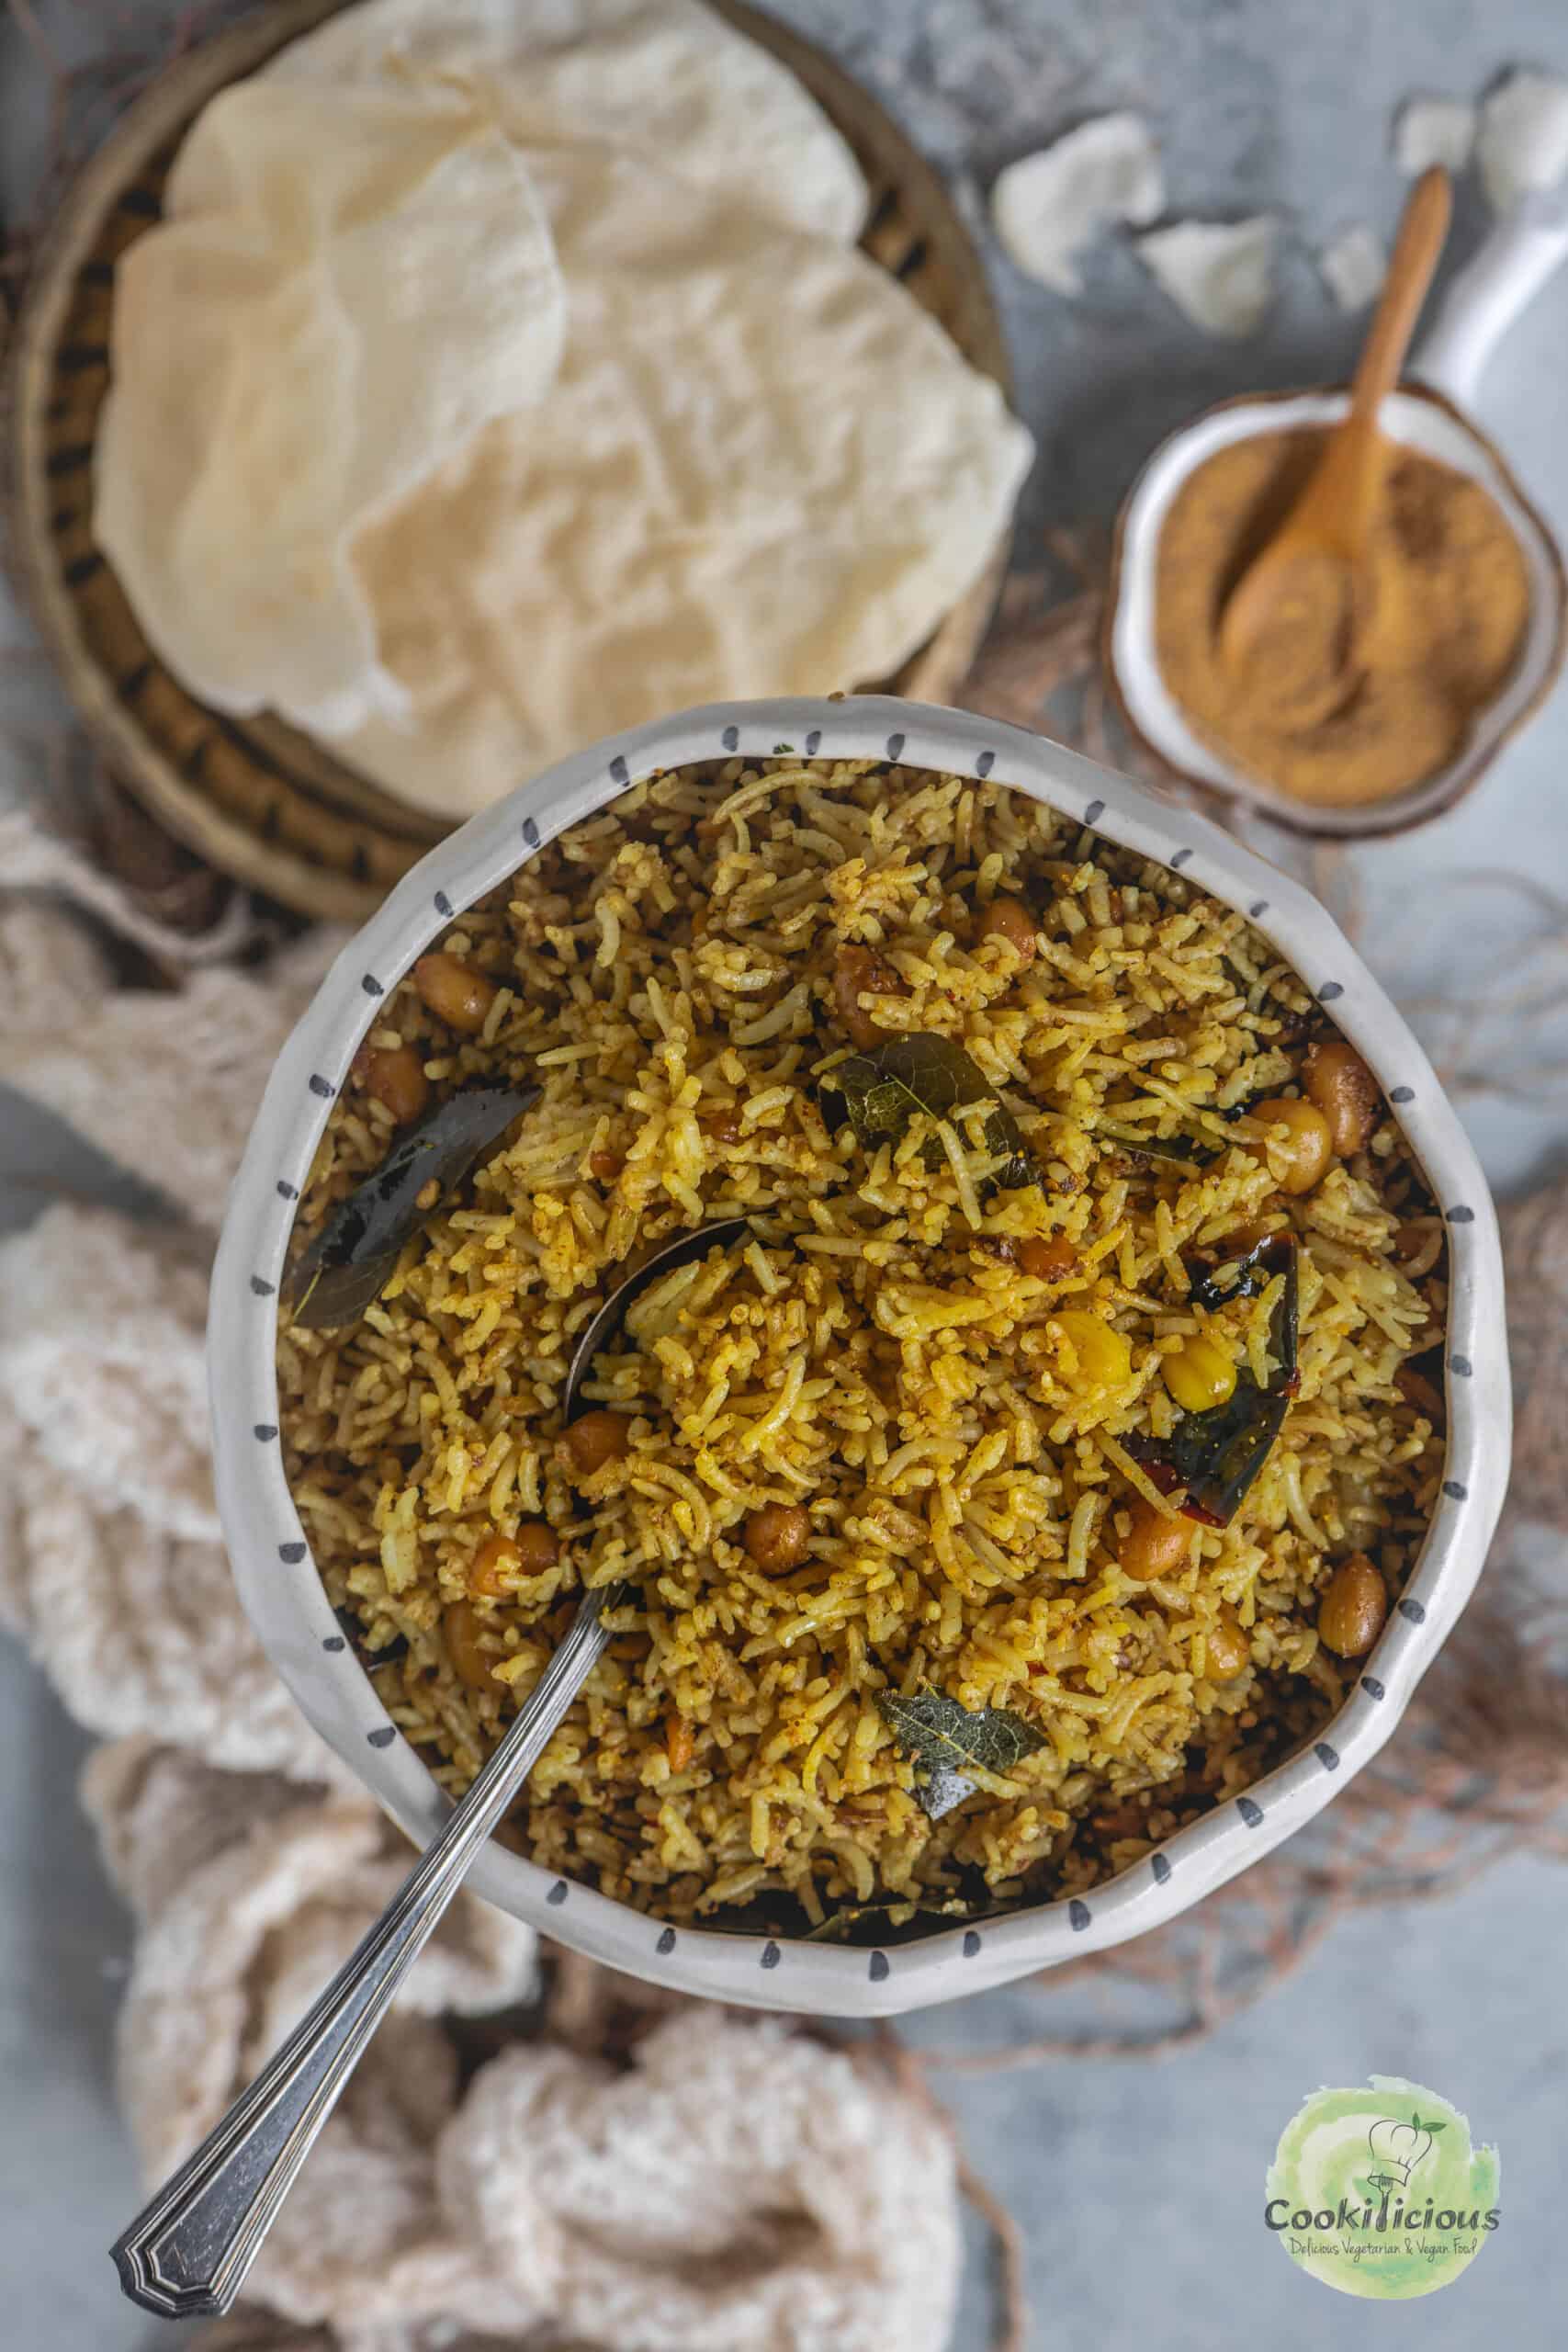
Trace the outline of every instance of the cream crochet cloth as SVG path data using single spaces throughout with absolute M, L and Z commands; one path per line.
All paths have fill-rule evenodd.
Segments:
M 139 1931 L 118 2037 L 118 2087 L 150 2185 L 205 2133 L 377 1914 L 407 1866 L 408 1849 L 295 1711 L 238 1610 L 219 1536 L 208 1462 L 202 1339 L 208 1264 L 227 1187 L 270 1061 L 338 942 L 321 933 L 275 956 L 263 979 L 215 964 L 168 996 L 118 989 L 92 936 L 61 909 L 22 899 L 0 903 L 0 985 L 11 1012 L 0 1045 L 0 1080 L 47 1104 L 114 1160 L 157 1183 L 179 1215 L 142 1225 L 105 1208 L 61 1203 L 0 1250 L 0 1623 L 22 1637 L 73 1714 L 111 1739 L 87 1763 L 82 1796 Z M 531 1930 L 460 1896 L 371 2048 L 257 2262 L 245 2312 L 207 2332 L 202 2352 L 479 2352 L 496 2343 L 592 2352 L 938 2352 L 950 2333 L 960 2256 L 954 2156 L 941 2124 L 884 2076 L 784 2026 L 683 2003 L 635 2040 L 628 2066 L 549 2037 L 494 2030 L 498 2051 L 466 2082 L 446 2016 L 513 2009 L 537 1997 L 541 1956 Z M 0 819 L 0 876 L 71 880 L 24 820 Z

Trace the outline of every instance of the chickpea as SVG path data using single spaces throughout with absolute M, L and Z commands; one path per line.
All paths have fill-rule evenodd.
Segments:
M 1189 1413 L 1201 1413 L 1225 1404 L 1236 1389 L 1236 1368 L 1224 1350 L 1210 1338 L 1199 1334 L 1186 1340 L 1180 1349 L 1165 1357 L 1161 1368 L 1166 1387 L 1175 1402 Z
M 522 1523 L 514 1539 L 497 1532 L 484 1541 L 475 1554 L 468 1571 L 468 1591 L 474 1597 L 499 1598 L 512 1589 L 520 1579 L 540 1575 L 555 1565 L 559 1556 L 559 1544 L 553 1531 L 545 1521 L 528 1521 Z
M 1364 1657 L 1373 1647 L 1387 1618 L 1389 1606 L 1386 1589 L 1382 1576 L 1365 1553 L 1355 1553 L 1340 1564 L 1332 1576 L 1321 1600 L 1316 1630 L 1325 1646 L 1344 1659 Z
M 834 967 L 834 992 L 841 1024 L 852 1043 L 863 1050 L 874 1046 L 884 1033 L 874 1015 L 860 1004 L 862 994 L 908 994 L 907 985 L 887 960 L 863 945 L 848 944 L 840 947 Z
M 671 1771 L 678 1774 L 688 1770 L 694 1756 L 695 1739 L 692 1726 L 678 1713 L 672 1713 L 667 1720 L 665 1738 L 666 1751 Z
M 403 1124 L 416 1119 L 426 1106 L 430 1091 L 421 1057 L 413 1048 L 405 1046 L 395 1049 L 373 1049 L 367 1057 L 363 1079 L 367 1091 L 384 1105 L 397 1123 Z
M 525 1577 L 539 1576 L 556 1565 L 559 1557 L 560 1545 L 553 1529 L 544 1520 L 529 1520 L 520 1523 L 515 1541 L 520 1573 Z
M 520 1566 L 521 1555 L 518 1544 L 503 1534 L 496 1533 L 486 1539 L 474 1554 L 468 1571 L 468 1590 L 472 1597 L 498 1598 L 506 1592 L 514 1580 Z
M 1253 1114 L 1261 1125 L 1284 1125 L 1289 1132 L 1283 1143 L 1270 1138 L 1263 1148 L 1263 1157 L 1279 1187 L 1288 1194 L 1298 1195 L 1312 1190 L 1327 1171 L 1333 1154 L 1328 1123 L 1315 1104 L 1295 1098 L 1273 1098 L 1257 1104 Z
M 1077 1262 L 1077 1250 L 1060 1236 L 1051 1238 L 1030 1237 L 1017 1245 L 1017 1261 L 1025 1274 L 1044 1282 L 1060 1282 L 1073 1271 Z
M 571 1466 L 580 1478 L 588 1478 L 608 1463 L 624 1458 L 628 1451 L 629 1434 L 626 1417 L 606 1408 L 591 1410 L 571 1422 L 565 1433 L 565 1442 Z
M 1036 926 L 1032 914 L 1021 900 L 1011 897 L 999 897 L 992 901 L 981 917 L 978 929 L 979 942 L 995 936 L 1010 942 L 1022 965 L 1034 960 L 1037 950 Z
M 492 1677 L 496 1660 L 480 1644 L 484 1623 L 469 1602 L 461 1600 L 448 1605 L 444 1613 L 443 1627 L 448 1658 L 457 1676 L 467 1688 L 479 1693 L 495 1688 Z
M 811 1531 L 808 1513 L 802 1506 L 767 1505 L 748 1515 L 743 1532 L 744 1548 L 755 1566 L 767 1575 L 782 1574 L 800 1565 L 807 1554 Z
M 1305 1057 L 1301 1076 L 1304 1092 L 1326 1120 L 1332 1149 L 1343 1159 L 1365 1148 L 1381 1112 L 1382 1095 L 1375 1078 L 1362 1058 L 1343 1040 L 1312 1045 Z
M 468 1036 L 480 1033 L 498 991 L 496 983 L 476 967 L 448 954 L 438 953 L 421 957 L 414 966 L 415 989 L 426 1006 L 446 1026 Z
M 618 1156 L 606 1150 L 595 1150 L 589 1155 L 589 1170 L 592 1177 L 602 1182 L 612 1182 L 621 1172 L 625 1161 Z
M 1131 1371 L 1131 1349 L 1125 1337 L 1097 1315 L 1087 1310 L 1066 1309 L 1053 1317 L 1054 1328 L 1069 1342 L 1076 1359 L 1076 1370 L 1069 1376 L 1074 1385 L 1082 1388 L 1116 1386 L 1127 1380 Z
M 1204 1641 L 1204 1672 L 1211 1680 L 1228 1683 L 1237 1678 L 1250 1663 L 1250 1646 L 1247 1635 L 1232 1608 L 1224 1605 L 1216 1621 L 1206 1632 Z
M 1178 1573 L 1187 1562 L 1195 1530 L 1192 1522 L 1180 1516 L 1166 1516 L 1145 1499 L 1140 1499 L 1132 1510 L 1132 1525 L 1120 1548 L 1119 1563 L 1124 1574 L 1137 1582 L 1147 1582 Z

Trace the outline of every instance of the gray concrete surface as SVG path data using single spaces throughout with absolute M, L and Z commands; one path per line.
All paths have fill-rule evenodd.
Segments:
M 1029 2352 L 1314 2351 L 1325 2342 L 1459 2352 L 1483 2336 L 1530 2352 L 1562 2344 L 1568 2266 L 1559 2212 L 1567 2037 L 1561 2009 L 1568 1875 L 1521 1857 L 1460 1895 L 1344 1923 L 1294 1978 L 1206 2042 L 1168 2059 L 1077 2061 L 947 2083 L 972 2161 L 1023 2224 L 1034 2309 Z M 1083 300 L 1067 304 L 992 260 L 1014 337 L 1021 405 L 1043 446 L 1020 544 L 1025 558 L 1042 521 L 1105 517 L 1153 438 L 1223 393 L 1343 371 L 1355 339 L 1317 281 L 1308 252 L 1353 219 L 1390 231 L 1402 189 L 1386 152 L 1390 109 L 1408 91 L 1472 95 L 1511 62 L 1568 71 L 1568 17 L 1557 0 L 780 0 L 780 12 L 838 49 L 954 178 L 976 214 L 990 173 L 1062 127 L 1115 104 L 1141 107 L 1158 126 L 1177 213 L 1282 212 L 1290 232 L 1275 318 L 1251 345 L 1212 345 L 1183 323 L 1123 249 L 1095 257 Z M 136 2196 L 108 2086 L 110 2035 L 128 1935 L 66 1792 L 85 1745 L 12 1650 L 0 1671 L 0 2340 L 27 2352 L 142 2352 L 169 2335 L 118 2302 L 103 2250 Z M 1282 2125 L 1310 2088 L 1374 2071 L 1413 2075 L 1453 2099 L 1503 2154 L 1505 2225 L 1458 2285 L 1416 2305 L 1369 2305 L 1337 2297 L 1294 2270 L 1261 2225 L 1262 2172 Z M 1568 876 L 1568 703 L 1562 693 L 1467 809 L 1411 842 L 1356 856 L 1371 958 L 1404 1001 L 1473 989 L 1561 922 Z M 1568 274 L 1508 341 L 1483 393 L 1482 414 L 1561 532 L 1568 533 L 1568 454 L 1562 424 Z M 1560 1156 L 1568 1138 L 1568 1096 L 1538 1051 L 1519 1069 L 1506 1023 L 1470 1058 L 1506 1090 L 1466 1092 L 1461 1104 L 1495 1184 L 1515 1187 Z M 89 1189 L 109 1179 L 60 1128 L 0 1097 L 0 1223 L 24 1223 L 52 1186 Z M 42 139 L 40 87 L 28 43 L 11 28 L 0 40 L 0 202 L 17 218 Z M 916 2029 L 924 2041 L 984 2049 L 1063 2000 L 1014 1991 L 932 2014 Z M 122 0 L 36 0 L 37 20 L 64 55 L 155 9 Z M 987 2340 L 991 2290 L 976 2246 L 953 2352 L 977 2352 Z M 1466 201 L 1455 240 L 1461 254 L 1481 225 Z M 1092 1985 L 1072 2013 L 1094 2015 Z

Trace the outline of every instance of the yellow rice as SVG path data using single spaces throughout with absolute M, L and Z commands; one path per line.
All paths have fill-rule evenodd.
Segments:
M 1278 1761 L 1331 1713 L 1355 1673 L 1318 1641 L 1316 1601 L 1336 1561 L 1364 1549 L 1396 1590 L 1418 1549 L 1440 1473 L 1441 1431 L 1394 1375 L 1442 1329 L 1442 1230 L 1394 1123 L 1288 1209 L 1301 1239 L 1301 1391 L 1261 1476 L 1232 1526 L 1202 1531 L 1179 1575 L 1140 1584 L 1117 1565 L 1132 1504 L 1164 1501 L 1127 1447 L 1173 1427 L 1161 1359 L 1201 1329 L 1263 1377 L 1272 1296 L 1197 1308 L 1182 1262 L 1279 1200 L 1255 1121 L 1218 1114 L 1296 1087 L 1302 1037 L 1331 1034 L 1298 980 L 1247 922 L 1192 887 L 1005 790 L 911 770 L 780 757 L 667 775 L 563 836 L 436 943 L 504 983 L 479 1038 L 455 1039 L 404 982 L 377 1010 L 369 1046 L 417 1046 L 437 1094 L 480 1076 L 540 1081 L 544 1099 L 403 1259 L 381 1298 L 352 1329 L 282 1332 L 278 1355 L 288 1475 L 328 1591 L 382 1666 L 378 1692 L 446 1786 L 465 1786 L 558 1637 L 581 1587 L 629 1577 L 642 1596 L 533 1775 L 513 1833 L 541 1862 L 679 1922 L 763 1901 L 787 1927 L 867 1902 L 1016 1901 L 1085 1888 Z M 925 1122 L 872 1153 L 822 1119 L 819 1073 L 846 1051 L 832 978 L 844 942 L 884 955 L 905 990 L 869 1001 L 881 1028 L 956 1037 L 1013 1111 L 1044 1177 L 1039 1187 L 995 1192 L 977 1121 Z M 635 1258 L 688 1227 L 740 1214 L 755 1238 L 644 1291 L 589 1394 L 632 1415 L 630 1453 L 578 1485 L 559 1447 L 563 1381 L 575 1334 Z M 1014 1711 L 1043 1736 L 1040 1749 L 933 1824 L 875 1700 L 886 1690 Z M 299 1241 L 389 1147 L 390 1117 L 353 1083 L 334 1106 L 300 1209 Z M 558 1563 L 495 1599 L 468 1591 L 479 1544 L 543 1516 L 560 1540 Z M 809 1555 L 786 1575 L 763 1574 L 740 1541 L 747 1515 L 769 1501 L 809 1507 Z M 1095 1134 L 1103 1108 L 1218 1148 L 1201 1171 L 1140 1158 Z M 1097 1385 L 1058 1311 L 1107 1317 L 1131 1344 L 1127 1378 Z M 1035 911 L 1038 957 L 976 938 L 976 914 L 1003 891 Z M 1206 1672 L 1206 1640 L 1224 1608 L 1247 1633 L 1251 1664 L 1226 1682 Z M 1071 1245 L 1074 1271 L 1048 1283 L 996 1252 L 1032 1235 Z M 453 1667 L 460 1612 L 469 1679 Z

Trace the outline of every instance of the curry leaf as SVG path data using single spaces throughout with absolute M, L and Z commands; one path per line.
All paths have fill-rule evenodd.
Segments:
M 1221 1284 L 1206 1261 L 1195 1259 L 1187 1261 L 1194 1302 L 1212 1310 L 1242 1296 L 1256 1296 L 1278 1276 L 1283 1274 L 1284 1286 L 1270 1322 L 1270 1349 L 1281 1370 L 1270 1388 L 1292 1396 L 1299 1389 L 1299 1243 L 1296 1235 L 1287 1229 L 1269 1236 L 1239 1260 L 1236 1275 L 1227 1283 Z
M 385 1160 L 338 1205 L 286 1279 L 283 1295 L 295 1324 L 309 1329 L 330 1329 L 357 1321 L 384 1288 L 408 1239 L 446 1204 L 487 1148 L 537 1099 L 540 1090 L 479 1087 L 460 1091 L 438 1104 L 392 1147 Z
M 1246 1373 L 1241 1374 L 1229 1401 L 1206 1411 L 1183 1415 L 1166 1442 L 1165 1453 L 1187 1490 L 1184 1514 L 1212 1526 L 1228 1525 L 1260 1470 L 1282 1427 L 1290 1401 L 1282 1390 L 1264 1390 Z
M 974 1768 L 1003 1776 L 1025 1756 L 1044 1745 L 1042 1735 L 1019 1716 L 1002 1709 L 967 1710 L 946 1694 L 931 1691 L 910 1698 L 888 1691 L 878 1695 L 878 1706 L 898 1745 L 916 1767 L 916 1798 L 930 1818 L 936 1821 L 975 1792 Z
M 897 1142 L 919 1112 L 949 1125 L 960 1110 L 976 1103 L 990 1103 L 983 1132 L 987 1149 L 1000 1161 L 994 1181 L 1007 1190 L 1034 1182 L 1038 1172 L 1011 1113 L 1001 1103 L 967 1052 L 956 1042 L 935 1033 L 915 1033 L 892 1038 L 874 1051 L 852 1056 L 823 1077 L 823 1087 L 843 1097 L 847 1115 L 862 1146 L 872 1150 L 884 1142 Z

